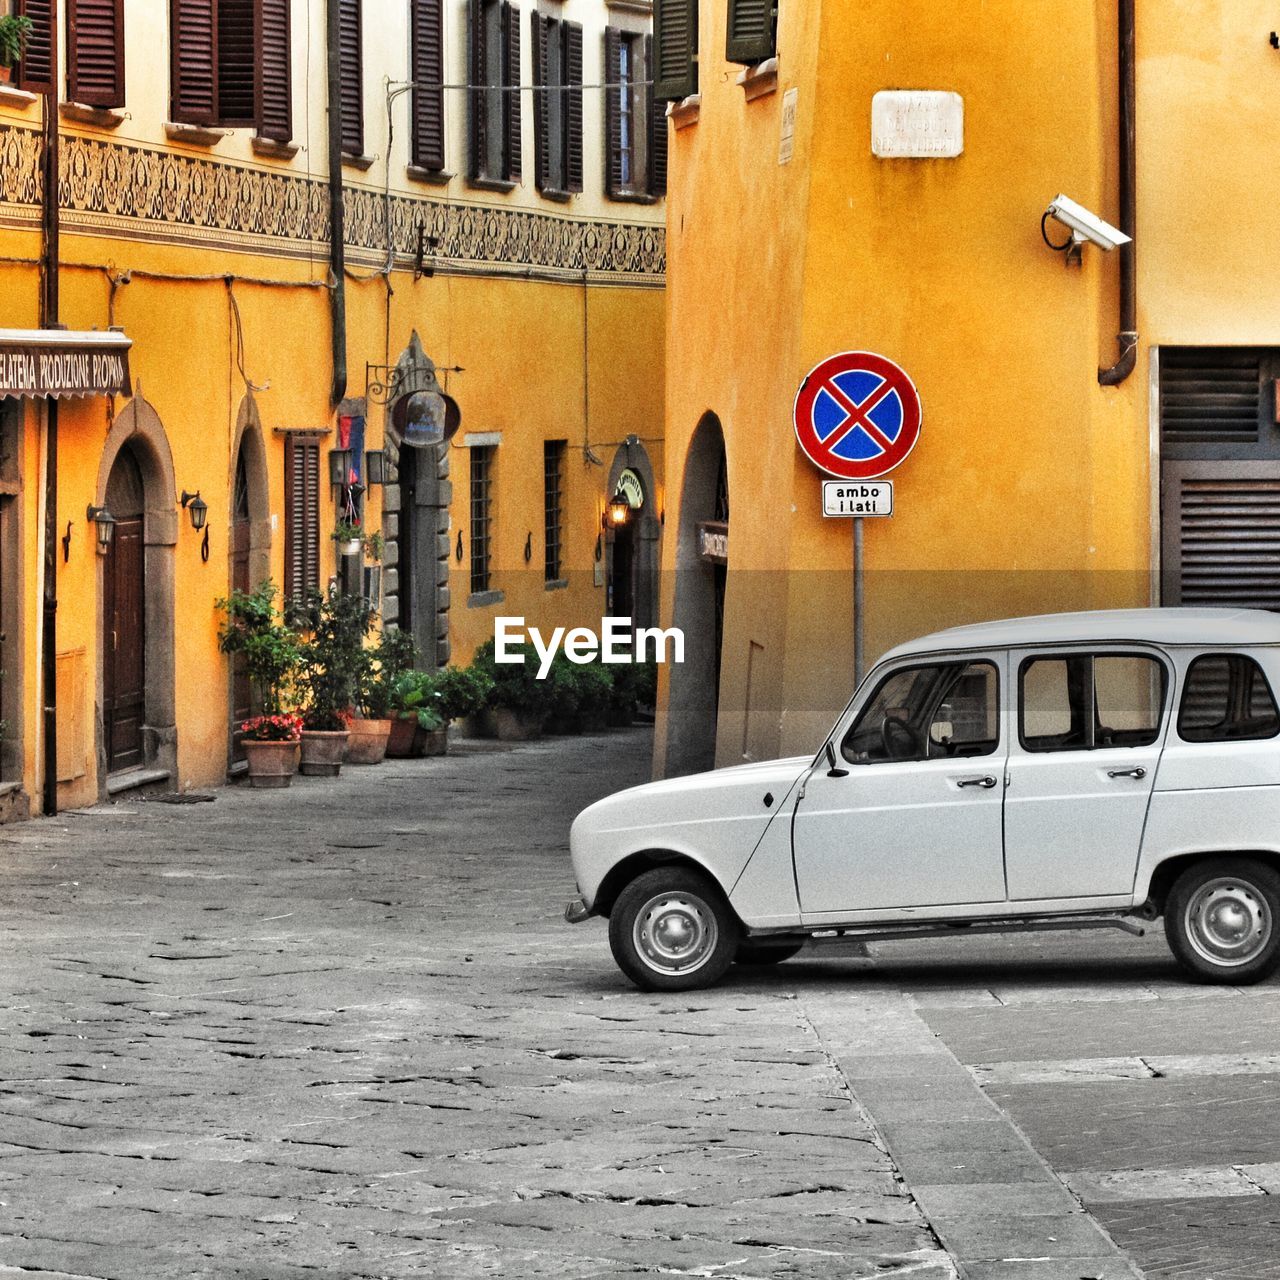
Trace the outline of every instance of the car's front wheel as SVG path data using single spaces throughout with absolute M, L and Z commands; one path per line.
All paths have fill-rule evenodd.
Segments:
M 1266 864 L 1245 858 L 1218 858 L 1190 866 L 1174 883 L 1165 905 L 1165 932 L 1171 951 L 1185 969 L 1202 981 L 1242 985 L 1256 982 L 1274 972 L 1280 962 L 1280 873 Z
M 643 990 L 680 991 L 708 986 L 719 980 L 730 967 L 737 949 L 742 929 L 717 886 L 708 877 L 684 866 L 657 867 L 638 876 L 621 892 L 610 914 L 609 937 L 612 953 L 621 970 Z

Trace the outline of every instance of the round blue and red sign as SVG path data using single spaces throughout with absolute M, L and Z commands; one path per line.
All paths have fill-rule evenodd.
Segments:
M 886 475 L 904 461 L 918 441 L 922 421 L 920 396 L 908 375 L 895 362 L 871 352 L 844 352 L 822 361 L 805 378 L 796 397 L 794 411 L 795 430 L 800 447 L 818 468 L 841 479 L 864 480 Z

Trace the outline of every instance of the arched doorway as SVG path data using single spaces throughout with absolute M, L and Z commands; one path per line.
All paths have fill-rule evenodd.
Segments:
M 687 454 L 681 498 L 676 559 L 676 580 L 673 622 L 685 635 L 685 662 L 671 668 L 665 770 L 668 777 L 710 769 L 715 765 L 728 560 L 729 499 L 726 455 L 722 427 L 716 415 L 707 412 L 696 429 Z
M 609 616 L 632 618 L 636 627 L 653 627 L 657 618 L 657 585 L 661 524 L 656 513 L 654 473 L 646 450 L 636 437 L 630 436 L 616 452 L 610 471 L 606 496 L 610 498 L 620 491 L 628 498 L 632 518 L 611 533 L 607 585 L 607 603 Z
M 270 576 L 270 518 L 266 455 L 256 404 L 250 392 L 242 403 L 239 411 L 230 490 L 229 585 L 232 590 L 251 592 Z M 229 765 L 234 766 L 245 758 L 240 743 L 239 725 L 258 709 L 254 702 L 254 692 L 242 658 L 237 657 L 231 664 L 229 696 Z
M 150 404 L 136 396 L 116 417 L 104 444 L 95 491 L 95 505 L 107 507 L 117 522 L 110 548 L 101 560 L 97 703 L 99 708 L 98 730 L 99 790 L 104 796 L 136 784 L 128 775 L 137 770 L 136 785 L 177 776 L 177 731 L 175 721 L 174 609 L 174 550 L 179 529 L 173 459 L 161 421 Z
M 126 445 L 117 455 L 106 484 L 106 507 L 115 519 L 114 534 L 105 555 L 103 608 L 105 628 L 103 724 L 103 738 L 108 774 L 142 765 L 146 678 L 145 558 L 144 539 L 145 492 L 141 466 L 133 445 Z

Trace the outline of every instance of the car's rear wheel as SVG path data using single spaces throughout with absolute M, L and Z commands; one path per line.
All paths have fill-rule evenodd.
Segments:
M 1280 962 L 1280 875 L 1271 866 L 1246 858 L 1218 858 L 1192 865 L 1175 881 L 1165 905 L 1165 932 L 1171 951 L 1182 966 L 1201 981 L 1243 985 L 1256 982 L 1274 972 Z
M 803 943 L 772 944 L 745 942 L 740 944 L 734 957 L 734 962 L 741 965 L 756 966 L 775 965 L 793 957 L 802 949 Z
M 708 877 L 684 866 L 669 866 L 647 871 L 628 884 L 617 898 L 610 915 L 609 937 L 612 953 L 621 970 L 643 990 L 680 991 L 708 986 L 719 980 L 729 968 L 737 951 L 741 928 L 718 887 Z

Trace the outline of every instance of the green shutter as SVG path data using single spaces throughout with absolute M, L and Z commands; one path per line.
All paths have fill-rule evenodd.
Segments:
M 767 60 L 776 54 L 777 0 L 729 0 L 726 57 L 729 62 L 751 65 Z
M 654 0 L 654 32 L 656 57 L 654 94 L 659 100 L 679 100 L 698 92 L 697 51 L 698 39 L 697 0 Z

